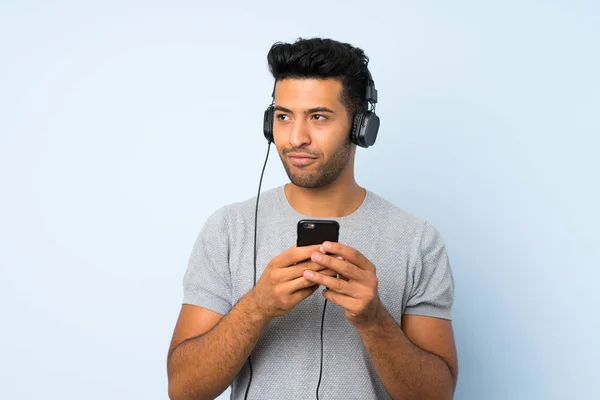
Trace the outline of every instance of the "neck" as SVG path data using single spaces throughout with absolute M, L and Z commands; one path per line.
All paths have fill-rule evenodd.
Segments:
M 285 186 L 285 194 L 291 206 L 299 212 L 306 215 L 318 218 L 331 218 L 347 216 L 357 210 L 363 202 L 366 195 L 366 190 L 358 185 L 353 177 L 346 179 L 340 176 L 340 179 L 324 187 L 314 189 L 308 188 L 303 188 L 290 183 Z

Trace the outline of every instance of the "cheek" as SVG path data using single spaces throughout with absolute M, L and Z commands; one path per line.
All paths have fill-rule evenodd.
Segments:
M 313 140 L 313 145 L 319 149 L 327 159 L 331 159 L 334 155 L 349 145 L 349 134 L 347 135 L 340 132 L 329 132 L 326 134 L 320 135 Z
M 290 129 L 292 129 L 291 123 L 287 122 L 288 123 L 283 123 L 279 121 L 274 121 L 272 129 L 274 139 L 275 143 L 279 142 L 283 143 L 287 142 L 287 138 L 289 137 Z

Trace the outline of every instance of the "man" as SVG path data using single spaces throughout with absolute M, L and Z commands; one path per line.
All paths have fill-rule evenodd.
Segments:
M 170 399 L 214 399 L 231 385 L 233 399 L 452 399 L 457 379 L 457 359 L 450 317 L 454 294 L 454 283 L 443 239 L 435 228 L 358 185 L 354 177 L 355 143 L 349 138 L 355 114 L 365 110 L 369 60 L 359 48 L 327 39 L 299 40 L 292 44 L 274 44 L 268 55 L 269 67 L 275 79 L 272 138 L 291 183 L 261 193 L 256 222 L 255 217 L 256 198 L 224 206 L 209 216 L 196 241 L 184 279 L 184 298 L 167 359 Z M 337 220 L 340 226 L 339 243 L 295 247 L 297 222 L 305 217 Z M 256 226 L 256 284 L 254 272 L 254 222 Z M 325 299 L 331 304 L 323 315 Z M 321 349 L 321 320 L 323 345 Z

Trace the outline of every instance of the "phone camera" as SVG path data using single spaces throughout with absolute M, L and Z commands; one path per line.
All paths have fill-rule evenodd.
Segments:
M 316 226 L 312 223 L 304 223 L 304 227 L 307 229 L 312 229 Z

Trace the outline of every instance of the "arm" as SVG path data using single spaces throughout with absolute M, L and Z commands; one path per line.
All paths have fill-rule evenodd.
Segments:
M 381 380 L 392 399 L 452 399 L 457 379 L 457 361 L 451 324 L 450 320 L 408 315 L 403 316 L 403 330 L 399 327 L 385 308 L 381 305 L 378 318 L 371 322 L 355 326 Z
M 248 294 L 239 300 L 236 304 L 232 304 L 231 284 L 229 258 L 230 250 L 229 220 L 227 207 L 222 207 L 209 216 L 198 236 L 192 250 L 183 282 L 184 286 L 183 306 L 175 328 L 167 359 L 168 393 L 172 400 L 215 398 L 229 386 L 252 350 L 265 323 L 256 310 L 255 296 Z
M 292 310 L 296 304 L 311 295 L 319 287 L 301 276 L 305 268 L 323 270 L 318 264 L 305 262 L 317 246 L 308 246 L 300 248 L 293 247 L 276 256 L 266 267 L 255 287 L 231 307 L 231 289 L 228 254 L 228 236 L 222 233 L 225 218 L 223 212 L 218 212 L 209 220 L 196 241 L 184 282 L 184 305 L 175 330 L 167 362 L 167 369 L 169 385 L 169 397 L 174 400 L 193 399 L 213 399 L 225 390 L 233 381 L 271 320 Z
M 254 292 L 251 291 L 238 302 L 212 329 L 205 333 L 182 341 L 174 341 L 169 353 L 168 364 L 169 398 L 173 400 L 194 399 L 214 399 L 226 389 L 231 383 L 244 364 L 270 320 L 259 308 L 255 299 Z M 181 330 L 185 330 L 185 321 L 178 322 Z
M 380 300 L 378 293 L 378 282 L 375 265 L 357 250 L 338 243 L 324 243 L 320 252 L 312 255 L 314 261 L 337 272 L 347 279 L 335 279 L 316 273 L 306 272 L 306 278 L 330 288 L 323 291 L 325 297 L 345 309 L 346 318 L 355 326 L 369 354 L 381 380 L 391 396 L 398 399 L 451 399 L 456 385 L 457 375 L 457 361 L 451 323 L 449 318 L 453 297 L 454 284 L 445 248 L 437 231 L 426 225 L 420 241 L 418 263 L 415 267 L 415 275 L 410 297 L 402 319 L 402 330 L 395 322 Z M 321 253 L 326 252 L 340 256 L 341 260 Z

